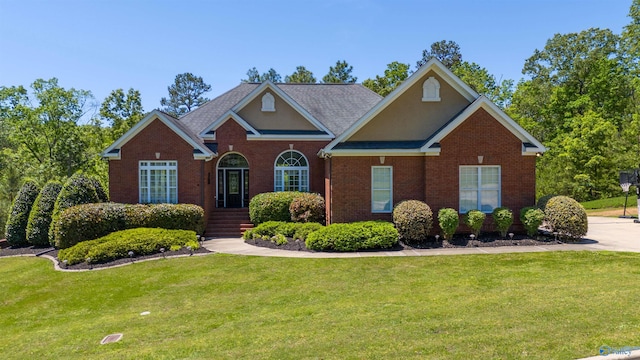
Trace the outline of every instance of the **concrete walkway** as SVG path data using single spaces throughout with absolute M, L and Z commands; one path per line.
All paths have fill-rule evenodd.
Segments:
M 589 231 L 583 242 L 579 244 L 565 244 L 542 246 L 515 246 L 472 248 L 455 248 L 417 249 L 394 251 L 355 252 L 343 253 L 317 252 L 278 250 L 260 247 L 247 244 L 240 238 L 214 238 L 203 242 L 204 247 L 212 251 L 229 254 L 256 256 L 285 257 L 314 258 L 346 258 L 392 256 L 424 256 L 447 255 L 515 253 L 526 252 L 599 250 L 640 252 L 640 224 L 633 223 L 633 219 L 625 219 L 598 217 L 589 217 Z

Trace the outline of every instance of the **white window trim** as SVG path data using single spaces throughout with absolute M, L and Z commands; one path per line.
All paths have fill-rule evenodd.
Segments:
M 151 181 L 150 170 L 167 170 L 167 177 L 169 176 L 171 170 L 175 170 L 176 178 L 176 184 L 175 188 L 176 194 L 176 204 L 179 200 L 178 183 L 178 162 L 174 160 L 139 160 L 138 176 L 139 198 L 139 203 L 146 204 L 151 203 Z M 142 177 L 142 170 L 147 170 L 147 181 L 146 185 L 147 193 L 147 198 L 143 200 L 142 188 L 143 190 Z M 169 197 L 171 188 L 169 179 L 167 178 L 167 187 L 166 192 L 167 196 L 162 203 L 171 203 Z M 151 166 L 150 163 L 165 163 L 165 166 Z
M 393 210 L 393 166 L 372 166 L 371 169 L 371 213 L 391 213 Z M 374 187 L 374 169 L 389 169 L 390 180 L 389 187 L 382 189 L 378 189 Z M 374 210 L 374 191 L 381 191 L 383 190 L 388 190 L 389 194 L 389 202 L 390 206 L 389 210 Z
M 501 203 L 502 188 L 501 179 L 501 165 L 460 165 L 459 168 L 459 188 L 458 192 L 459 202 L 459 213 L 463 214 L 462 209 L 462 199 L 460 195 L 462 191 L 477 191 L 477 203 L 479 208 L 482 201 L 481 193 L 483 189 L 481 188 L 482 174 L 482 168 L 498 168 L 498 182 L 497 189 L 484 189 L 487 190 L 498 190 L 498 202 L 496 208 L 502 206 Z M 478 182 L 475 188 L 462 188 L 462 168 L 478 168 Z M 483 211 L 480 209 L 476 209 L 488 214 L 492 211 Z
M 298 189 L 293 191 L 309 192 L 310 186 L 310 175 L 309 162 L 304 154 L 296 150 L 286 150 L 279 154 L 276 158 L 274 165 L 274 192 L 285 191 L 284 176 L 284 171 L 287 170 L 306 171 L 306 185 L 304 188 L 302 183 L 299 184 Z M 307 164 L 307 166 L 277 166 L 278 160 L 281 156 L 288 152 L 295 152 L 301 155 Z M 282 172 L 282 183 L 280 184 L 277 183 L 278 176 L 278 172 Z

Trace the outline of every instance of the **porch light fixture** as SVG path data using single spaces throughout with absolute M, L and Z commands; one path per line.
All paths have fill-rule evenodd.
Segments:
M 484 156 L 480 156 L 476 157 L 478 158 L 478 164 L 483 164 L 483 162 Z

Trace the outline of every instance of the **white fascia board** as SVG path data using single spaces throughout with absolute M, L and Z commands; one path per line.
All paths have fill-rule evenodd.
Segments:
M 431 138 L 420 150 L 427 151 L 434 143 L 438 143 L 448 135 L 461 124 L 465 121 L 480 108 L 485 109 L 489 114 L 523 142 L 528 142 L 532 144 L 536 147 L 536 152 L 543 152 L 546 150 L 543 145 L 506 114 L 491 101 L 483 95 L 469 106 L 452 121 Z
M 348 156 L 355 156 L 359 157 L 364 156 L 423 156 L 426 154 L 418 149 L 378 149 L 374 150 L 333 150 L 330 152 L 325 152 L 321 150 L 318 154 L 326 155 L 330 155 L 331 157 Z
M 136 124 L 103 152 L 103 156 L 109 158 L 108 153 L 115 149 L 119 149 L 144 129 L 155 120 L 158 119 L 186 142 L 195 148 L 203 152 L 204 155 L 208 156 L 212 156 L 213 154 L 210 150 L 201 144 L 196 142 L 181 129 L 174 124 L 171 120 L 169 120 L 165 114 L 158 110 L 154 110 L 149 113 L 140 121 Z M 117 158 L 111 156 L 112 160 Z M 118 154 L 118 160 L 120 157 Z
M 230 119 L 232 119 L 247 131 L 250 131 L 256 134 L 259 134 L 257 130 L 253 127 L 235 112 L 231 110 L 229 110 L 216 120 L 204 130 L 199 134 L 203 139 L 212 140 L 216 139 L 215 133 L 214 135 L 206 135 L 210 131 L 215 131 Z
M 434 58 L 432 58 L 408 78 L 404 81 L 394 90 L 371 109 L 358 120 L 349 128 L 324 148 L 329 152 L 333 147 L 349 138 L 358 131 L 372 119 L 392 103 L 412 86 L 416 84 L 426 73 L 432 70 L 469 101 L 473 103 L 480 95 L 467 85 L 448 69 L 441 62 Z
M 267 88 L 274 92 L 290 106 L 293 108 L 308 121 L 318 129 L 328 133 L 333 139 L 335 135 L 319 121 L 312 116 L 307 110 L 302 107 L 279 87 L 269 80 L 267 80 L 257 87 L 237 104 L 230 110 L 237 113 Z
M 314 136 L 304 135 L 284 135 L 286 134 L 278 135 L 273 134 L 271 135 L 263 135 L 257 134 L 259 135 L 247 135 L 247 140 L 281 140 L 304 141 L 325 141 L 333 139 L 333 137 L 329 135 L 318 135 Z

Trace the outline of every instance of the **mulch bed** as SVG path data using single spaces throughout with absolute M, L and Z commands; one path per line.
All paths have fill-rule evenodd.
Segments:
M 142 256 L 136 256 L 131 259 L 131 258 L 120 259 L 109 262 L 97 264 L 89 264 L 85 262 L 83 263 L 67 266 L 66 269 L 71 270 L 81 270 L 102 268 L 115 266 L 143 260 L 164 257 L 183 255 L 189 255 L 190 251 L 184 248 L 177 251 L 167 251 L 164 253 L 159 253 Z M 0 257 L 7 256 L 39 256 L 46 255 L 57 259 L 58 250 L 52 247 L 37 247 L 30 246 L 26 247 L 16 247 L 0 248 Z M 210 251 L 204 248 L 200 248 L 192 251 L 193 254 L 211 253 Z M 64 265 L 60 262 L 59 266 L 64 269 Z
M 562 244 L 562 241 L 557 241 L 551 237 L 541 236 L 535 239 L 523 234 L 514 234 L 513 239 L 502 239 L 498 233 L 487 233 L 482 235 L 477 239 L 471 240 L 469 235 L 455 235 L 452 241 L 436 241 L 434 237 L 430 237 L 427 241 L 416 243 L 408 243 L 400 242 L 392 248 L 382 250 L 387 251 L 397 251 L 409 249 L 459 248 L 491 247 L 510 246 L 528 246 L 551 245 Z M 304 241 L 298 241 L 288 238 L 288 243 L 283 245 L 278 245 L 268 240 L 257 239 L 255 240 L 245 240 L 245 243 L 260 247 L 282 250 L 316 252 L 306 248 Z M 380 251 L 378 250 L 362 250 L 365 251 Z

